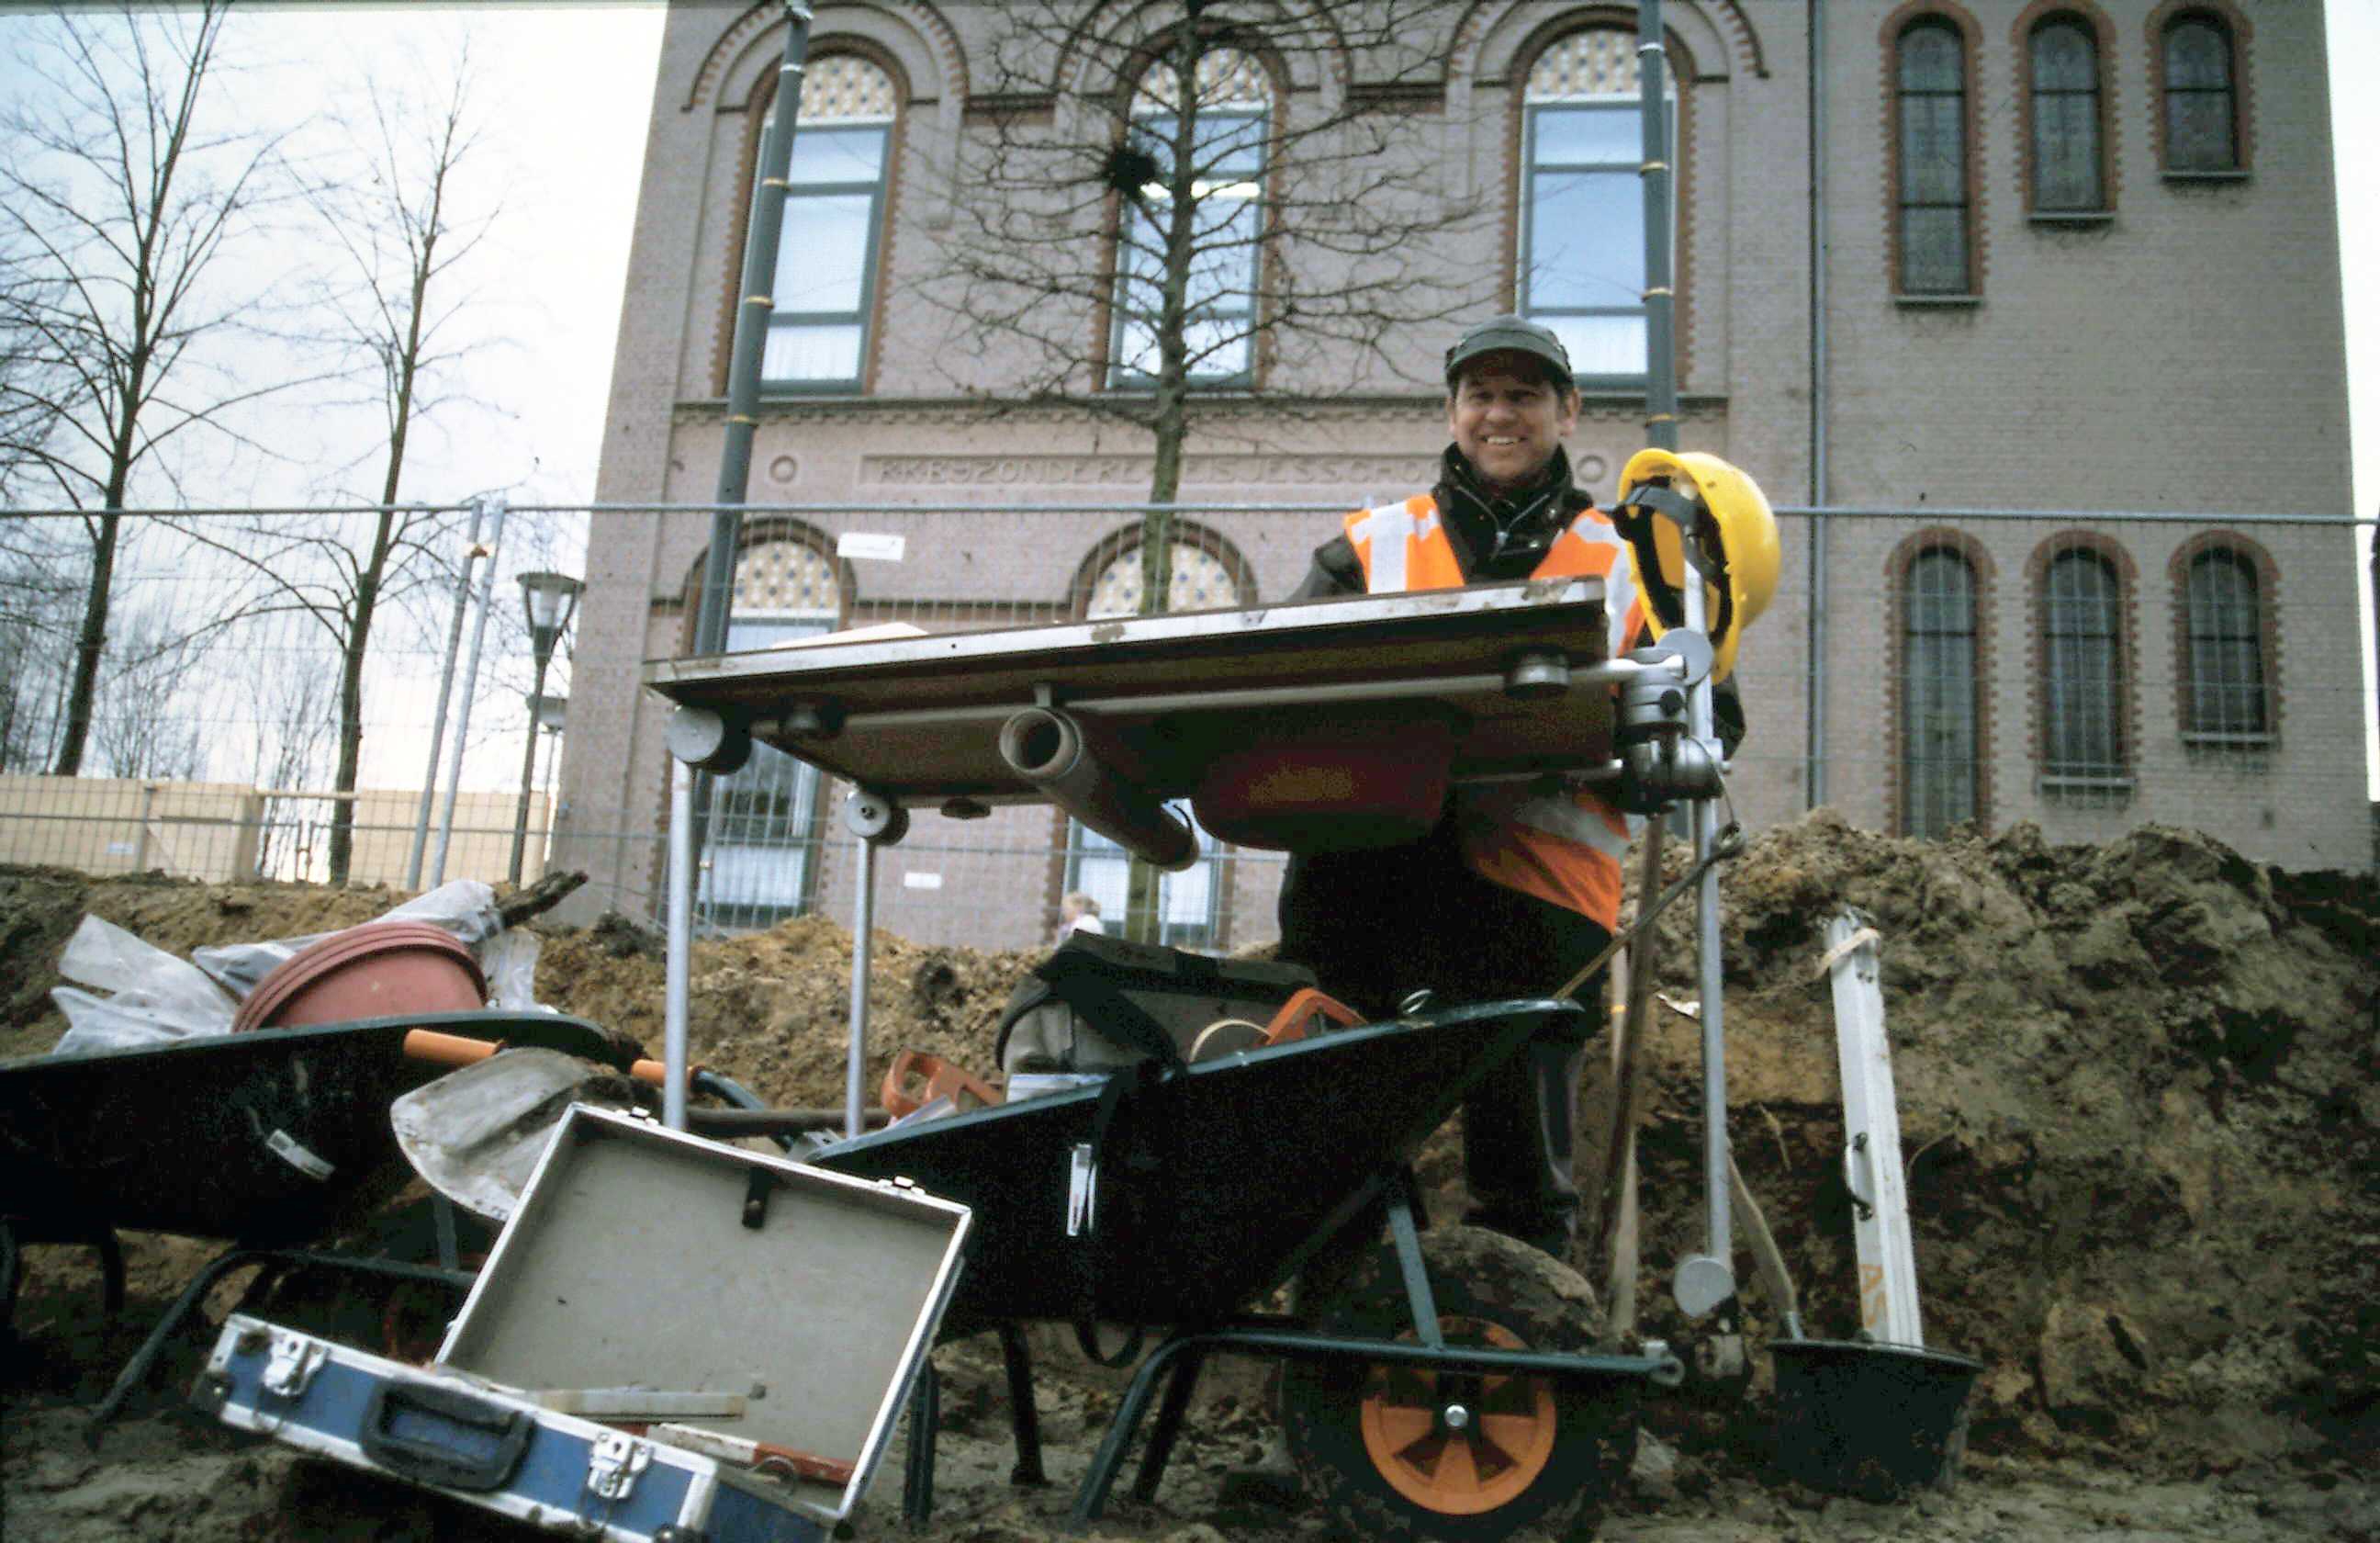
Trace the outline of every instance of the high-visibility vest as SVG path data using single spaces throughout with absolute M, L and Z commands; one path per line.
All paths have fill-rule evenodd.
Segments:
M 1458 788 L 1464 860 L 1472 869 L 1491 881 L 1584 915 L 1609 929 L 1616 929 L 1623 881 L 1622 863 L 1639 820 L 1627 816 L 1588 787 L 1541 793 L 1526 784 L 1482 784 Z M 1345 533 L 1364 568 L 1369 594 L 1463 587 L 1466 582 L 1431 493 L 1420 493 L 1401 502 L 1346 516 Z M 1607 516 L 1590 506 L 1556 538 L 1530 577 L 1592 577 L 1604 581 L 1609 655 L 1617 658 L 1633 644 L 1645 622 L 1628 543 Z

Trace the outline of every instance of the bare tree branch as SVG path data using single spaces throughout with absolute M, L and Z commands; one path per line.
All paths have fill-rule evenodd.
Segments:
M 11 350 L 11 367 L 0 372 L 0 413 L 12 483 L 42 479 L 63 504 L 92 512 L 82 524 L 90 546 L 84 605 L 76 633 L 73 675 L 53 772 L 70 776 L 81 770 L 110 630 L 110 606 L 123 510 L 137 479 L 149 474 L 178 486 L 167 447 L 200 431 L 235 445 L 248 443 L 231 419 L 237 408 L 309 383 L 286 373 L 263 383 L 242 380 L 216 345 L 234 340 L 271 275 L 241 271 L 234 261 L 261 208 L 280 196 L 278 141 L 243 128 L 221 135 L 208 128 L 201 111 L 212 101 L 225 6 L 218 0 L 181 10 L 125 7 L 111 18 L 82 10 L 60 13 L 18 66 L 50 88 L 23 97 L 0 121 L 0 249 L 8 259 L 0 291 L 0 337 Z

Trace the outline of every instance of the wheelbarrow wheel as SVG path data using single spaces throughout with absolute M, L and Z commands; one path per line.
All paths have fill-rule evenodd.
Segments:
M 1614 1383 L 1318 1362 L 1290 1364 L 1281 1378 L 1281 1408 L 1288 1448 L 1305 1486 L 1352 1536 L 1418 1543 L 1484 1543 L 1548 1519 L 1572 1537 L 1591 1537 L 1603 1503 L 1633 1459 L 1636 1426 L 1633 1389 Z M 1452 1227 L 1422 1233 L 1421 1246 L 1445 1343 L 1510 1349 L 1585 1351 L 1597 1348 L 1606 1327 L 1591 1289 L 1578 1272 L 1516 1240 L 1476 1227 Z M 1384 1248 L 1358 1268 L 1342 1289 L 1305 1315 L 1328 1332 L 1413 1340 L 1412 1315 L 1392 1250 Z

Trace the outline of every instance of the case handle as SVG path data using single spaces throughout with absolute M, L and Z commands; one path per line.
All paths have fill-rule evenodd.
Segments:
M 397 1476 L 461 1490 L 484 1491 L 496 1489 L 513 1475 L 536 1427 L 532 1412 L 505 1406 L 455 1389 L 403 1379 L 392 1379 L 374 1385 L 358 1440 L 365 1456 Z

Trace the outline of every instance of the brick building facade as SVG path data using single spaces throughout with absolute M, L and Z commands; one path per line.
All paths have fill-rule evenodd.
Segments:
M 1681 440 L 1751 471 L 1780 510 L 1785 571 L 1740 668 L 1752 723 L 1733 797 L 1755 827 L 1824 803 L 1888 832 L 2036 821 L 2050 841 L 2101 841 L 2143 820 L 2203 827 L 2262 862 L 2357 869 L 2369 864 L 2339 275 L 2321 8 L 2270 0 L 1668 1 Z M 1000 137 L 1093 138 L 1148 117 L 1147 55 L 1050 58 L 1037 94 L 997 72 L 1005 7 L 831 0 L 817 6 L 751 476 L 736 614 L 757 618 L 743 641 L 898 617 L 941 628 L 1081 617 L 1132 572 L 1150 439 L 1103 416 L 1099 397 L 1146 389 L 1126 369 L 1141 338 L 1098 298 L 1048 301 L 1044 317 L 1084 339 L 1073 395 L 1019 400 L 1042 357 L 967 327 L 956 275 L 990 185 L 965 168 Z M 1254 30 L 1220 100 L 1275 137 L 1358 103 L 1394 124 L 1381 152 L 1424 174 L 1404 252 L 1440 285 L 1450 317 L 1391 330 L 1401 369 L 1352 346 L 1256 345 L 1201 394 L 1177 495 L 1187 513 L 1175 602 L 1246 605 L 1285 594 L 1343 509 L 1426 485 L 1446 435 L 1431 369 L 1461 322 L 1521 308 L 1563 329 L 1581 365 L 1585 410 L 1569 445 L 1581 485 L 1604 495 L 1646 433 L 1642 293 L 1624 293 L 1634 159 L 1597 149 L 1634 115 L 1635 6 L 1484 0 L 1416 10 L 1437 31 L 1390 48 L 1269 50 Z M 782 6 L 674 6 L 665 30 L 597 498 L 602 504 L 698 504 L 714 496 L 749 189 L 785 37 Z M 612 509 L 594 516 L 555 860 L 596 875 L 581 908 L 650 901 L 669 778 L 662 704 L 637 685 L 641 660 L 686 652 L 710 515 Z M 1006 945 L 1043 936 L 1085 854 L 1048 811 L 1018 808 L 891 848 L 880 923 L 912 936 Z M 1265 937 L 1274 864 L 1252 856 L 1201 878 L 1210 919 L 1182 941 L 1226 947 Z M 770 807 L 821 840 L 800 861 L 800 904 L 840 907 L 849 884 L 832 789 Z M 1322 208 L 1293 156 L 1239 168 L 1258 211 Z M 1132 217 L 1112 191 L 1075 211 L 1086 261 L 1115 264 Z M 1014 849 L 978 872 L 955 848 L 987 841 Z M 1145 13 L 1094 4 L 1086 37 Z

